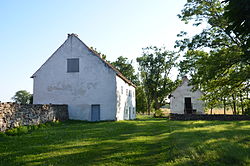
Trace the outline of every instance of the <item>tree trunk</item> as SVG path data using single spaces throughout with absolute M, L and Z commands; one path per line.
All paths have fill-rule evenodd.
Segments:
M 242 112 L 242 116 L 244 113 L 244 107 L 243 100 L 242 93 L 240 93 L 240 100 Z
M 156 96 L 154 100 L 155 102 L 155 110 L 159 110 L 160 108 L 160 104 Z
M 232 94 L 233 102 L 233 114 L 236 115 L 236 98 L 234 94 Z
M 226 113 L 226 100 L 224 96 L 223 101 L 224 112 L 224 116 Z
M 151 103 L 150 97 L 149 99 L 148 97 L 147 104 L 147 111 L 148 115 L 150 115 Z
M 212 114 L 213 106 L 212 108 L 211 106 L 210 111 L 211 116 Z

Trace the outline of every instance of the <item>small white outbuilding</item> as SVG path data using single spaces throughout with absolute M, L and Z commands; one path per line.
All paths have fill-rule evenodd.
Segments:
M 170 111 L 171 113 L 184 114 L 203 114 L 204 112 L 204 103 L 201 99 L 203 92 L 200 90 L 199 89 L 193 92 L 192 89 L 193 87 L 189 85 L 188 84 L 188 79 L 185 75 L 182 79 L 182 83 L 170 94 Z
M 125 77 L 116 69 L 110 64 L 104 60 L 97 54 L 80 40 L 76 34 L 69 34 L 67 39 L 52 55 L 32 76 L 34 82 L 33 87 L 33 104 L 68 104 L 69 117 L 70 119 L 94 121 L 107 120 L 123 120 L 134 119 L 136 118 L 135 97 L 135 85 Z

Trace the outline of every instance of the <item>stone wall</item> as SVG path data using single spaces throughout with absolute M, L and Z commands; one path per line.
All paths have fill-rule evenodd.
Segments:
M 200 114 L 175 114 L 171 113 L 169 116 L 169 119 L 172 120 L 212 120 L 229 121 L 233 121 L 246 120 L 250 120 L 250 116 L 248 115 L 217 115 Z
M 66 105 L 30 105 L 21 105 L 16 103 L 12 103 L 8 102 L 9 103 L 0 103 L 0 131 L 5 131 L 5 130 L 20 126 L 32 125 L 36 125 L 50 121 L 54 121 L 57 120 L 61 121 L 69 119 L 68 118 L 68 106 Z

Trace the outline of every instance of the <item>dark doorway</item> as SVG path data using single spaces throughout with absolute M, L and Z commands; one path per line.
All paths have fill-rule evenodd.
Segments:
M 96 105 L 91 105 L 91 121 L 100 121 L 100 105 L 98 104 L 94 104 Z
M 191 97 L 185 97 L 184 110 L 185 114 L 192 114 L 193 110 L 192 106 Z

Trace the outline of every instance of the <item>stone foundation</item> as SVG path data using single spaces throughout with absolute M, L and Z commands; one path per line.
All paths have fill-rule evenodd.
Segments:
M 250 116 L 248 115 L 217 115 L 200 114 L 175 114 L 171 113 L 169 116 L 169 119 L 172 120 L 211 120 L 228 121 L 233 121 L 246 120 L 250 120 Z
M 68 106 L 66 105 L 31 105 L 33 104 L 27 105 L 21 105 L 16 103 L 12 103 L 8 102 L 9 103 L 0 103 L 0 131 L 5 131 L 12 128 L 22 126 L 32 125 L 36 125 L 50 121 L 54 121 L 59 120 L 59 121 L 68 120 Z

